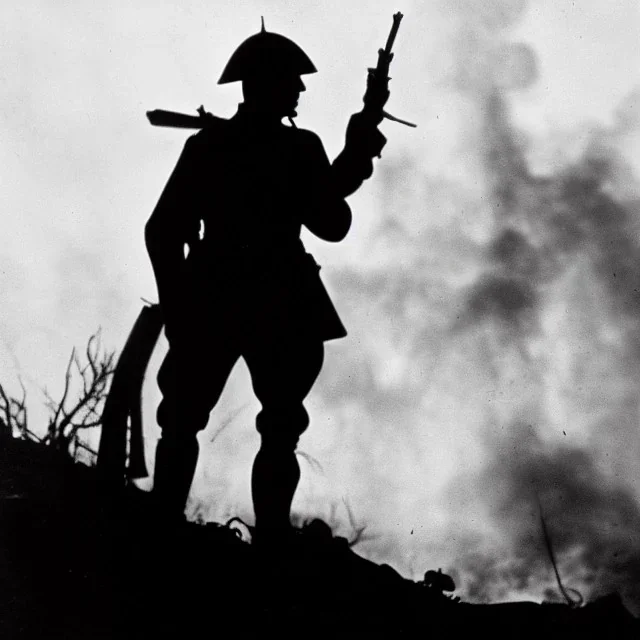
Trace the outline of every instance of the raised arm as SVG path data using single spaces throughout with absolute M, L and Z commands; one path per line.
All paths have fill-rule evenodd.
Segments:
M 360 112 L 351 116 L 347 128 L 344 148 L 334 161 L 332 165 L 333 180 L 342 197 L 346 197 L 354 193 L 366 179 L 370 178 L 373 172 L 373 157 L 379 157 L 387 139 L 377 128 L 378 123 L 374 121 L 364 112 Z
M 351 117 L 347 131 L 345 148 L 331 164 L 319 137 L 311 132 L 303 130 L 307 172 L 310 188 L 303 214 L 303 224 L 313 233 L 326 241 L 337 242 L 343 239 L 349 230 L 352 219 L 351 210 L 345 199 L 359 188 L 365 180 L 371 176 L 373 171 L 372 157 L 379 154 L 386 141 L 376 127 L 372 129 L 357 114 Z

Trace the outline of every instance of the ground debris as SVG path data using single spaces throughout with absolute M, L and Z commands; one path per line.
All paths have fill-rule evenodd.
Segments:
M 453 594 L 454 582 L 440 571 L 428 570 L 419 583 L 405 578 L 387 564 L 379 565 L 360 556 L 345 538 L 335 537 L 327 524 L 316 519 L 282 539 L 261 541 L 248 526 L 234 518 L 230 523 L 160 523 L 155 517 L 148 494 L 131 488 L 107 504 L 98 493 L 91 469 L 52 458 L 29 445 L 17 444 L 16 454 L 3 448 L 0 487 L 6 489 L 0 503 L 0 559 L 1 569 L 0 633 L 2 638 L 131 639 L 202 636 L 209 633 L 232 632 L 243 638 L 272 633 L 278 637 L 343 635 L 384 637 L 415 636 L 458 638 L 488 634 L 494 638 L 638 638 L 638 622 L 625 608 L 616 593 L 577 608 L 561 604 L 518 603 L 479 605 L 462 602 Z M 47 482 L 47 474 L 54 474 L 58 482 Z

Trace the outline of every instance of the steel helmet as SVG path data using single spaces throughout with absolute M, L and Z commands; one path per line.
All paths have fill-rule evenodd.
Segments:
M 299 46 L 289 39 L 276 33 L 266 32 L 263 20 L 261 31 L 245 40 L 232 55 L 217 83 L 222 84 L 243 80 L 253 76 L 261 76 L 268 73 L 290 73 L 297 75 L 315 73 L 317 69 L 307 55 Z

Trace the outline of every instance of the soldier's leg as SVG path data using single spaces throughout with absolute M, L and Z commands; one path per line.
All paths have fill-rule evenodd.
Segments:
M 255 421 L 261 437 L 261 446 L 254 462 L 252 474 L 252 494 L 257 530 L 266 536 L 277 535 L 290 528 L 290 508 L 301 475 L 295 452 L 299 437 L 309 424 L 309 417 L 303 403 L 321 370 L 324 357 L 324 346 L 320 340 L 297 340 L 289 338 L 289 342 L 274 341 L 249 350 L 244 355 L 251 373 L 254 392 L 263 406 Z
M 189 349 L 170 349 L 158 373 L 158 384 L 163 396 L 157 412 L 157 421 L 163 431 L 156 450 L 153 494 L 159 510 L 167 519 L 182 519 L 199 454 L 199 446 L 195 435 L 207 426 L 210 413 L 220 397 L 230 373 L 239 356 L 234 340 L 213 342 L 209 336 Z

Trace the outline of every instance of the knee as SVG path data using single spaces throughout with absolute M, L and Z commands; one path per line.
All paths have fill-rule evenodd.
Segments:
M 299 436 L 290 433 L 274 432 L 269 432 L 261 434 L 261 451 L 275 458 L 280 458 L 283 456 L 289 456 L 295 453 L 298 444 Z
M 180 378 L 176 368 L 172 367 L 169 357 L 167 357 L 168 364 L 166 368 L 161 370 L 158 377 L 159 389 L 162 394 L 162 398 L 157 410 L 157 422 L 162 430 L 163 437 L 176 438 L 194 436 L 200 431 L 206 428 L 211 410 L 217 399 L 198 383 L 186 378 Z
M 209 418 L 210 411 L 208 406 L 197 406 L 193 402 L 187 405 L 182 406 L 169 398 L 166 398 L 161 401 L 157 411 L 157 422 L 161 429 L 163 438 L 174 438 L 178 439 L 192 436 L 194 437 L 200 431 L 206 428 Z
M 309 416 L 304 406 L 300 405 L 296 407 L 281 407 L 265 408 L 257 415 L 256 426 L 262 438 L 262 448 L 273 448 L 283 451 L 295 451 L 300 435 L 305 431 L 309 424 Z

